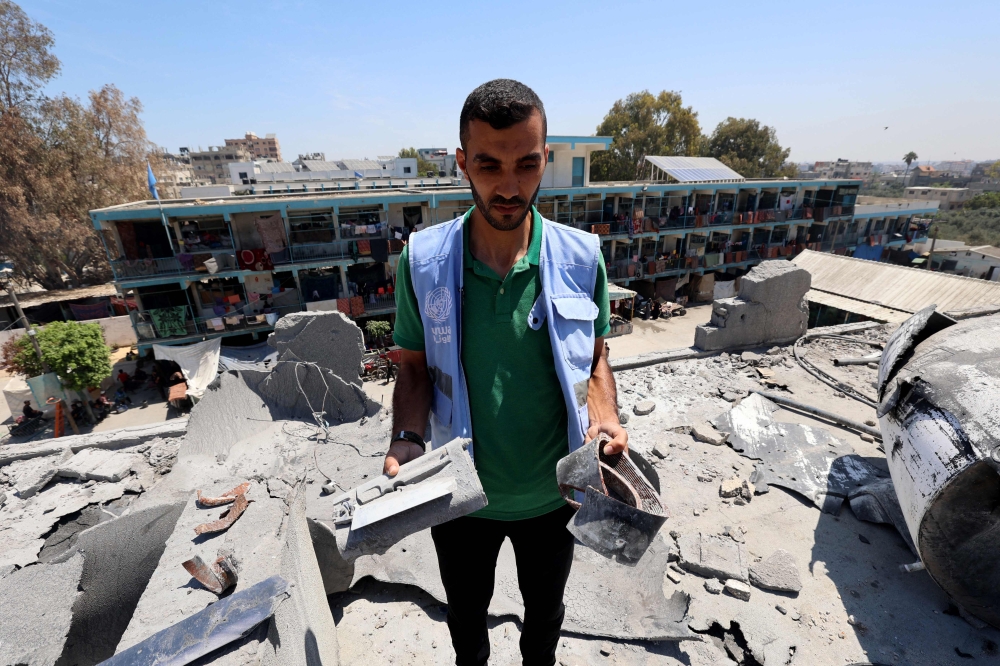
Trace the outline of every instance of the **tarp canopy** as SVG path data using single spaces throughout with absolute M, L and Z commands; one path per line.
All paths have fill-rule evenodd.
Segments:
M 11 416 L 15 419 L 22 414 L 24 402 L 26 400 L 30 401 L 33 409 L 39 409 L 39 405 L 35 399 L 30 388 L 24 379 L 18 376 L 10 377 L 10 379 L 3 390 L 3 396 L 8 407 Z M 52 411 L 53 407 L 45 405 L 43 411 L 48 412 Z
M 170 360 L 175 362 L 179 365 L 188 385 L 187 395 L 197 399 L 201 398 L 209 384 L 216 378 L 220 355 L 221 345 L 221 338 L 214 339 L 185 346 L 153 345 L 154 358 L 158 360 Z
M 635 298 L 636 292 L 623 287 L 608 283 L 608 296 L 610 301 L 612 301 Z

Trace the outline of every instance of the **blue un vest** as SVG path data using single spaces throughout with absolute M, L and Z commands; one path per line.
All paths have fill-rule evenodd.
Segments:
M 599 262 L 599 236 L 544 220 L 539 265 L 539 273 L 542 289 L 529 314 L 529 326 L 536 331 L 547 323 L 555 365 L 567 410 L 569 452 L 583 445 L 589 425 L 587 395 L 595 344 L 594 322 L 599 312 L 593 298 Z M 434 387 L 430 419 L 433 449 L 442 446 L 456 437 L 472 438 L 468 391 L 461 361 L 462 337 L 462 303 L 464 267 L 463 216 L 412 234 L 409 241 L 410 274 L 423 325 L 428 370 Z

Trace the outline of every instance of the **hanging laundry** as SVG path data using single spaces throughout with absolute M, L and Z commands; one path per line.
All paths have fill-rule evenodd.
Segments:
M 79 321 L 99 319 L 108 317 L 108 310 L 107 303 L 102 302 L 95 304 L 68 304 L 76 320 Z
M 389 254 L 389 241 L 385 239 L 373 239 L 370 241 L 371 255 L 372 259 L 377 262 L 387 262 Z
M 273 265 L 269 255 L 265 249 L 261 248 L 251 249 L 240 250 L 237 256 L 240 269 L 245 270 L 258 271 L 273 270 Z
M 176 306 L 174 307 L 162 308 L 149 310 L 148 313 L 159 337 L 166 337 L 183 336 L 187 334 L 186 320 L 187 306 Z
M 285 247 L 285 232 L 283 219 L 278 215 L 256 217 L 255 224 L 265 249 L 270 254 L 280 253 Z

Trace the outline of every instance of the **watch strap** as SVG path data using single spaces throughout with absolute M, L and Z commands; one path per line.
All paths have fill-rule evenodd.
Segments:
M 418 445 L 426 452 L 426 445 L 423 437 L 419 434 L 412 431 L 402 430 L 395 434 L 391 440 L 390 444 L 396 441 L 403 440 Z

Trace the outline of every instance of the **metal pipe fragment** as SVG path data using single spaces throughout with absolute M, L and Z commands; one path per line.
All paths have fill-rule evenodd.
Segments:
M 191 575 L 209 590 L 218 595 L 237 583 L 238 577 L 235 564 L 231 556 L 220 556 L 211 566 L 204 562 L 200 556 L 196 555 L 191 559 L 181 564 Z
M 215 521 L 198 525 L 193 529 L 198 535 L 223 531 L 229 527 L 241 516 L 248 506 L 249 502 L 246 498 L 245 494 L 238 494 L 232 506 L 226 511 L 221 514 L 219 519 Z
M 882 435 L 880 430 L 826 410 L 811 406 L 776 393 L 752 389 L 751 393 L 756 393 L 778 404 L 812 414 L 831 421 L 843 426 L 869 435 L 881 441 Z
M 861 365 L 865 365 L 869 363 L 876 363 L 881 359 L 881 354 L 864 357 L 856 357 L 834 358 L 833 361 L 834 366 Z

